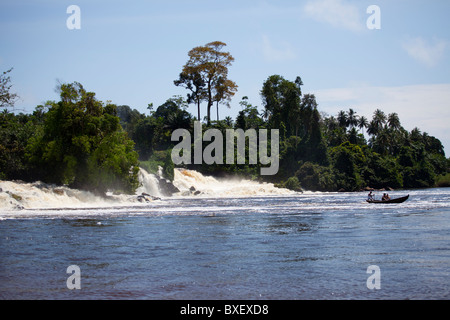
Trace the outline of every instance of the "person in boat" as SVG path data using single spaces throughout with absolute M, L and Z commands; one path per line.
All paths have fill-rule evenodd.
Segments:
M 366 200 L 373 201 L 374 199 L 374 195 L 371 190 L 370 193 L 368 195 L 368 199 Z
M 386 201 L 390 200 L 390 196 L 386 193 L 384 193 L 382 199 L 382 201 Z

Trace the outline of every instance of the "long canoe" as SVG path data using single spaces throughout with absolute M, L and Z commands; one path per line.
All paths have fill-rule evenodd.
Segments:
M 399 198 L 388 200 L 367 200 L 368 203 L 385 204 L 398 203 L 402 203 L 409 199 L 409 195 L 407 195 L 407 196 Z

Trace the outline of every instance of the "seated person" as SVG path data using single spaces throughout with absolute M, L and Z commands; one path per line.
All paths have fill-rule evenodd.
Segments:
M 388 194 L 386 193 L 384 193 L 382 199 L 382 201 L 386 201 L 390 200 L 390 198 Z

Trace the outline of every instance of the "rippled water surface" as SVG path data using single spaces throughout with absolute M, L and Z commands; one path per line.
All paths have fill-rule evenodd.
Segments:
M 405 204 L 385 205 L 366 204 L 362 193 L 306 193 L 301 195 L 221 198 L 171 198 L 146 204 L 105 208 L 55 209 L 0 211 L 0 298 L 9 299 L 450 299 L 450 189 L 432 189 L 398 192 L 392 196 L 412 195 Z M 68 290 L 66 268 L 71 265 L 78 265 L 81 271 L 81 290 Z M 367 268 L 372 265 L 379 266 L 381 288 L 372 290 L 367 288 Z

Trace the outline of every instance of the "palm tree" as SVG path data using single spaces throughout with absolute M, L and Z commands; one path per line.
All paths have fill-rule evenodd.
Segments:
M 350 126 L 352 128 L 356 127 L 358 124 L 358 117 L 356 116 L 356 112 L 352 109 L 350 108 L 348 112 L 347 121 L 348 126 Z
M 422 141 L 423 137 L 421 132 L 419 128 L 416 127 L 411 131 L 410 136 L 410 140 L 416 142 Z
M 386 123 L 386 116 L 384 112 L 379 109 L 377 109 L 374 113 L 373 119 L 379 127 L 380 127 Z
M 328 117 L 324 118 L 324 122 L 326 127 L 330 132 L 335 130 L 339 125 L 338 126 L 338 121 L 332 116 L 330 117 Z
M 394 130 L 395 131 L 399 130 L 401 127 L 401 125 L 399 117 L 397 113 L 393 113 L 389 114 L 387 119 L 387 123 L 390 129 Z
M 358 127 L 361 131 L 365 128 L 367 128 L 369 124 L 367 118 L 363 116 L 361 116 L 360 118 L 359 116 L 358 123 Z
M 379 133 L 379 129 L 377 125 L 373 119 L 368 125 L 367 128 L 367 133 L 371 136 L 375 136 Z
M 381 130 L 377 136 L 375 144 L 376 146 L 376 151 L 382 155 L 386 155 L 390 150 L 391 142 L 391 138 L 393 138 L 389 134 L 387 130 Z
M 377 109 L 374 113 L 372 120 L 369 124 L 368 129 L 368 134 L 371 135 L 375 136 L 379 134 L 383 128 L 386 122 L 386 116 L 384 112 L 379 109 Z
M 342 110 L 338 113 L 337 118 L 338 122 L 340 127 L 345 128 L 346 128 L 348 123 L 347 116 L 346 112 Z
M 226 127 L 232 128 L 233 124 L 233 120 L 230 116 L 226 116 L 224 120 L 226 125 L 228 126 Z

